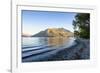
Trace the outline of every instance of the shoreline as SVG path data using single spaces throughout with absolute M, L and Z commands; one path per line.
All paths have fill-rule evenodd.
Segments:
M 34 61 L 35 60 L 31 61 L 33 60 L 29 61 L 24 61 L 24 63 L 27 62 L 25 63 L 30 62 L 39 62 L 52 61 L 62 61 L 67 60 L 65 61 L 70 60 L 83 60 L 90 59 L 90 44 L 89 39 L 85 39 L 79 38 L 74 41 L 78 44 L 76 44 L 75 45 L 68 47 L 70 48 L 66 48 L 61 50 L 56 53 L 51 55 L 47 58 L 47 57 L 43 59 L 39 60 L 36 60 Z
M 75 42 L 77 42 L 77 44 L 68 48 L 63 49 L 65 50 L 60 51 L 54 56 L 50 59 L 48 59 L 52 61 L 53 60 L 79 60 L 86 59 L 90 59 L 90 44 L 89 39 L 84 39 L 78 38 L 80 39 L 76 39 Z

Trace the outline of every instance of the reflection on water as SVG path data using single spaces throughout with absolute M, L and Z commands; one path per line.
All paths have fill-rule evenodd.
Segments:
M 54 55 L 58 52 L 69 47 L 73 45 L 75 45 L 74 38 L 70 37 L 69 38 L 67 37 L 23 37 L 22 40 L 22 62 L 28 62 L 39 61 L 43 60 L 43 61 L 48 59 Z
M 69 45 L 73 44 L 74 38 L 70 37 L 24 37 L 21 39 L 23 39 L 22 43 L 22 47 L 29 46 L 36 46 L 45 45 L 58 46 L 71 46 Z
M 53 38 L 48 38 L 48 44 L 51 45 L 58 46 L 63 44 L 67 42 L 68 40 L 68 38 L 66 37 L 51 37 Z

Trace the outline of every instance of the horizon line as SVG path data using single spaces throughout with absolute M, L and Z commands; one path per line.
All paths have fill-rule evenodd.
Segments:
M 33 35 L 38 33 L 38 32 L 36 33 L 33 34 L 29 32 L 22 32 L 22 36 L 23 34 L 28 35 Z M 43 31 L 47 30 L 48 29 L 56 29 L 56 27 L 52 28 L 47 28 L 43 30 L 39 31 L 40 32 Z M 61 29 L 62 28 L 67 30 L 71 32 L 75 32 L 62 27 L 61 28 L 57 27 L 57 29 Z

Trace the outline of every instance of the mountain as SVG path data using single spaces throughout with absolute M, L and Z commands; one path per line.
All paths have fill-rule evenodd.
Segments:
M 66 29 L 62 28 L 49 28 L 43 31 L 40 31 L 40 32 L 34 35 L 31 36 L 33 37 L 64 37 L 73 36 L 73 33 Z
M 32 35 L 24 33 L 22 33 L 22 37 L 31 37 Z

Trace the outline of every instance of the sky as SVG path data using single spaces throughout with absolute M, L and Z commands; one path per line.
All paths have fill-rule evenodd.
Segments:
M 21 16 L 22 14 L 21 18 L 22 16 L 22 31 L 24 34 L 28 34 L 33 35 L 48 28 L 64 28 L 71 31 L 71 32 L 75 31 L 73 29 L 72 21 L 73 21 L 76 14 L 77 13 L 67 12 L 61 12 L 47 11 L 41 11 L 27 10 L 22 10 Z

